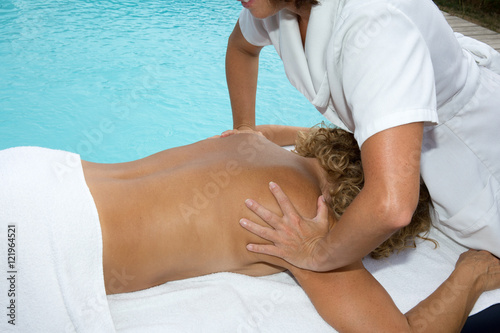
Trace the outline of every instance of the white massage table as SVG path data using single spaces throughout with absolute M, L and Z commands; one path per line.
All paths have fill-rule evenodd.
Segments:
M 303 291 L 289 274 L 283 273 L 257 278 L 231 273 L 220 273 L 196 278 L 173 282 L 139 292 L 108 296 L 109 306 L 117 332 L 336 332 L 321 319 Z M 417 249 L 409 249 L 388 259 L 377 261 L 367 257 L 364 261 L 365 265 L 389 292 L 398 307 L 404 313 L 430 294 L 443 282 L 452 271 L 460 253 L 467 250 L 444 235 L 438 229 L 432 228 L 430 236 L 439 242 L 439 247 L 434 250 L 434 244 L 428 241 L 419 241 Z M 471 314 L 478 312 L 495 303 L 500 303 L 500 289 L 482 294 Z

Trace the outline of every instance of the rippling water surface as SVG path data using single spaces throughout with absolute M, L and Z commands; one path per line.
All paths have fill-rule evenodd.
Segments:
M 0 149 L 23 145 L 35 145 L 78 152 L 86 161 L 115 162 L 136 159 L 166 148 L 190 143 L 218 133 L 233 126 L 224 72 L 224 62 L 227 39 L 235 24 L 241 8 L 240 2 L 232 0 L 179 1 L 169 0 L 0 0 Z M 310 126 L 322 121 L 321 117 L 289 83 L 283 71 L 281 62 L 272 47 L 266 47 L 262 53 L 257 102 L 257 122 Z

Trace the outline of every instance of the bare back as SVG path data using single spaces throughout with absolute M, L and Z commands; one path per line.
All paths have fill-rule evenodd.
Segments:
M 260 136 L 253 134 L 238 134 L 227 138 L 209 139 L 187 146 L 167 150 L 137 161 L 117 164 L 100 164 L 83 162 L 85 177 L 98 209 L 103 236 L 103 255 L 105 284 L 108 293 L 127 292 L 146 288 L 170 281 L 224 271 L 234 272 L 257 276 L 271 274 L 285 269 L 286 263 L 280 259 L 248 252 L 245 247 L 248 242 L 264 242 L 242 228 L 238 222 L 243 217 L 264 223 L 246 207 L 244 201 L 248 198 L 253 198 L 270 209 L 280 213 L 279 207 L 268 188 L 269 181 L 279 182 L 303 216 L 314 217 L 316 210 L 316 199 L 321 194 L 318 180 L 313 176 L 311 160 L 287 151 Z

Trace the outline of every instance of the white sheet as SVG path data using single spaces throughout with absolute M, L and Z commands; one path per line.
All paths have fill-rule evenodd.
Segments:
M 0 331 L 35 332 L 195 332 L 335 332 L 319 316 L 301 288 L 289 274 L 283 273 L 257 278 L 231 273 L 222 273 L 167 283 L 157 287 L 133 293 L 105 296 L 102 278 L 101 241 L 97 214 L 90 193 L 85 185 L 79 157 L 75 154 L 39 148 L 17 148 L 0 152 L 0 220 L 3 226 L 0 232 L 5 263 L 4 274 L 0 284 L 3 296 L 4 318 L 0 324 Z M 434 228 L 431 235 L 441 245 L 435 251 L 431 242 L 421 242 L 416 250 L 409 250 L 383 261 L 365 260 L 365 265 L 389 292 L 400 309 L 405 312 L 431 293 L 451 272 L 458 257 L 465 249 Z M 500 289 L 481 295 L 472 314 L 500 301 Z M 8 251 L 9 235 L 8 225 L 16 225 L 16 260 L 13 267 L 8 267 Z M 16 301 L 15 326 L 8 323 L 10 299 Z M 17 296 L 8 296 L 8 288 L 14 288 Z M 15 275 L 14 287 L 8 277 Z
M 108 296 L 108 301 L 117 332 L 335 332 L 319 316 L 303 291 L 289 274 L 281 273 L 265 277 L 256 278 L 230 273 L 219 273 L 206 276 L 169 283 L 140 292 Z M 423 242 L 415 249 L 408 250 L 385 260 L 379 261 L 365 258 L 365 265 L 388 291 L 401 311 L 405 312 L 430 294 L 450 274 L 459 255 L 466 249 L 455 243 L 436 229 L 432 229 L 431 236 L 439 242 L 440 246 L 435 251 L 431 242 Z M 472 314 L 500 301 L 500 289 L 482 295 L 473 310 Z

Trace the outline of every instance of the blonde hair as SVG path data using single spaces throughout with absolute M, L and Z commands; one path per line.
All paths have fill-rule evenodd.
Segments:
M 363 187 L 364 179 L 360 152 L 357 142 L 352 134 L 343 129 L 323 127 L 315 127 L 306 132 L 300 132 L 296 143 L 295 152 L 301 156 L 317 158 L 327 173 L 328 182 L 332 185 L 329 190 L 329 197 L 325 198 L 328 205 L 336 220 L 338 220 Z M 400 229 L 373 251 L 369 254 L 376 259 L 387 257 L 406 248 L 412 248 L 416 247 L 415 237 L 432 241 L 437 245 L 435 241 L 426 237 L 431 225 L 431 211 L 432 205 L 429 192 L 421 178 L 419 202 L 410 224 Z

